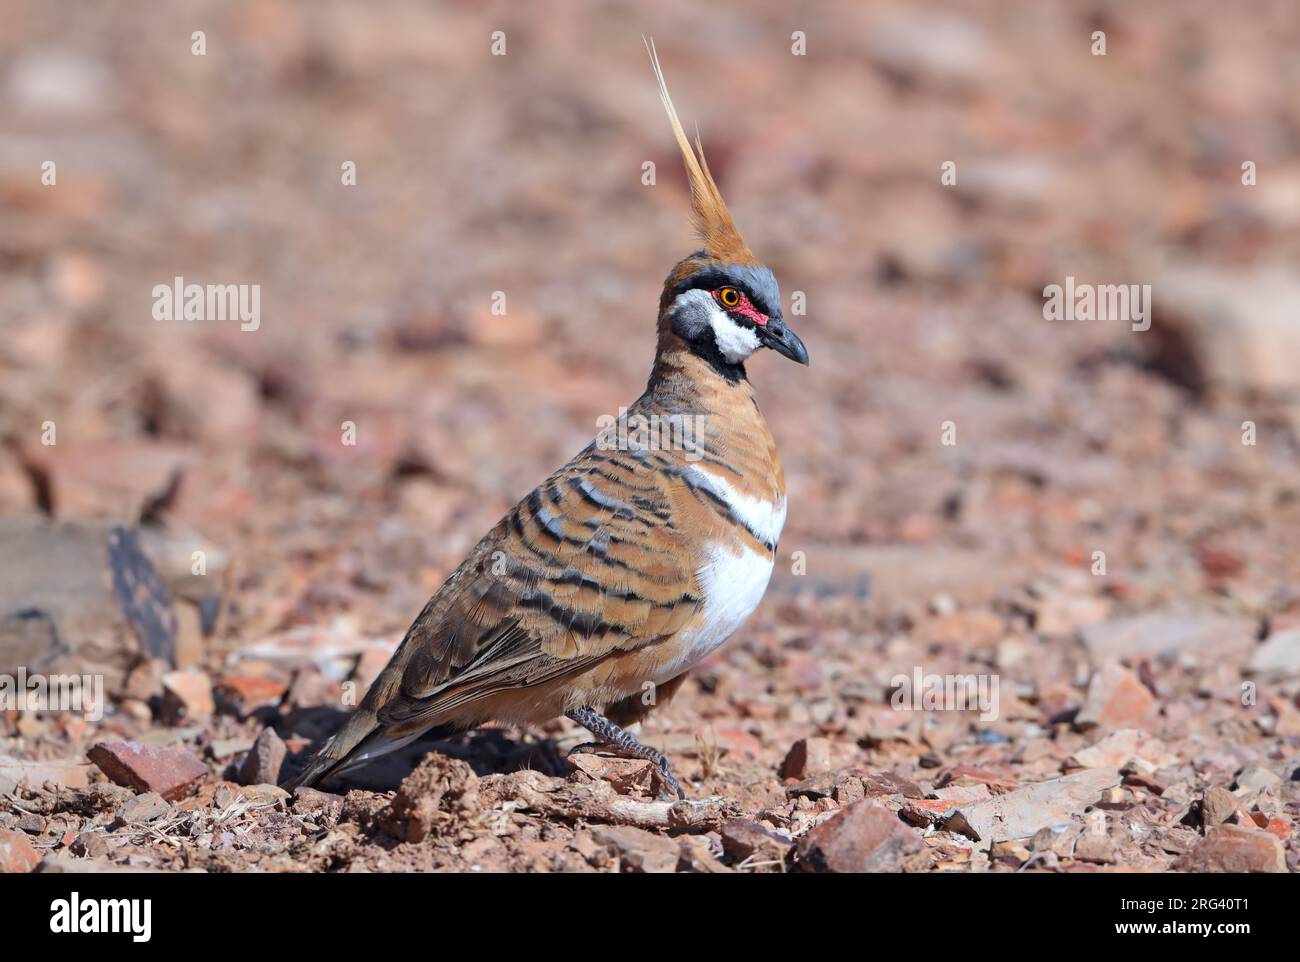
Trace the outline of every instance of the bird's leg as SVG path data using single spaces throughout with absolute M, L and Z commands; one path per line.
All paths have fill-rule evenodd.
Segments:
M 646 759 L 653 762 L 666 782 L 681 800 L 686 797 L 679 783 L 670 770 L 668 758 L 657 750 L 639 742 L 633 734 L 613 723 L 588 705 L 565 712 L 566 716 L 588 730 L 600 740 L 596 745 L 609 746 L 630 757 Z M 584 744 L 573 750 L 589 747 Z

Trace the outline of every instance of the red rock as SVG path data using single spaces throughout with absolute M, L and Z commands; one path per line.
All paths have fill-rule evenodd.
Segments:
M 104 835 L 98 832 L 84 832 L 77 835 L 68 843 L 68 847 L 72 854 L 80 857 L 101 859 L 106 858 L 109 852 L 109 847 Z
M 589 753 L 576 753 L 568 756 L 566 761 L 575 770 L 594 780 L 608 781 L 620 794 L 656 794 L 661 778 L 655 765 L 647 759 L 629 759 L 605 756 Z
M 922 838 L 917 831 L 907 826 L 890 810 L 870 800 L 865 800 L 854 804 L 812 828 L 799 842 L 796 850 L 799 869 L 806 871 L 844 873 L 879 872 L 900 872 L 923 867 L 926 860 Z
M 801 739 L 795 742 L 787 754 L 781 766 L 781 777 L 801 780 L 813 775 L 830 771 L 831 767 L 831 742 L 825 738 L 816 737 Z
M 1280 816 L 1262 816 L 1255 819 L 1257 825 L 1266 831 L 1284 841 L 1290 840 L 1293 834 L 1291 823 L 1288 818 Z
M 187 751 L 132 742 L 100 742 L 89 750 L 88 757 L 115 783 L 132 788 L 139 793 L 155 791 L 167 800 L 175 801 L 188 795 L 209 772 L 206 765 Z
M 592 835 L 596 842 L 605 846 L 620 859 L 621 871 L 644 873 L 670 873 L 675 871 L 681 858 L 681 846 L 675 840 L 641 829 L 629 826 L 602 826 L 593 828 Z
M 927 825 L 942 823 L 957 807 L 957 803 L 943 799 L 905 799 L 899 814 L 911 824 L 923 827 Z
M 1136 727 L 1152 718 L 1156 710 L 1156 700 L 1135 673 L 1116 663 L 1110 663 L 1092 676 L 1083 706 L 1075 719 L 1075 724 L 1081 728 L 1098 727 L 1109 728 Z
M 342 812 L 345 800 L 342 796 L 303 786 L 294 789 L 293 798 L 293 809 L 295 813 L 316 816 L 317 819 L 331 824 L 336 821 Z
M 169 724 L 174 725 L 189 722 L 202 722 L 210 719 L 215 710 L 212 688 L 207 675 L 198 669 L 167 672 L 162 677 L 162 719 Z
M 1076 842 L 1074 850 L 1074 856 L 1077 860 L 1099 864 L 1110 864 L 1117 861 L 1118 850 L 1115 841 L 1106 835 L 1088 833 L 1080 836 Z
M 966 787 L 981 785 L 987 786 L 990 792 L 995 794 L 1014 790 L 1020 786 L 1003 775 L 990 769 L 969 765 L 956 765 L 944 772 L 936 782 L 936 788 L 940 789 Z
M 232 674 L 223 676 L 216 686 L 216 692 L 223 702 L 230 705 L 241 715 L 246 715 L 261 707 L 277 705 L 287 690 L 287 684 L 283 681 L 272 678 L 246 674 Z
M 1212 828 L 1202 840 L 1176 863 L 1175 867 L 1183 871 L 1195 872 L 1264 873 L 1283 873 L 1287 871 L 1284 844 L 1274 835 L 1257 829 L 1231 825 L 1220 825 Z
M 725 822 L 720 829 L 723 851 L 735 861 L 768 862 L 782 863 L 793 844 L 789 838 L 782 836 L 760 824 L 749 819 L 737 818 Z
M 390 834 L 403 841 L 421 842 L 432 833 L 441 831 L 460 814 L 478 811 L 479 777 L 464 761 L 445 757 L 435 752 L 427 755 L 403 781 L 386 810 L 380 816 L 380 825 Z
M 20 831 L 0 830 L 0 873 L 28 873 L 40 862 L 40 856 L 32 845 L 25 834 Z
M 1200 808 L 1202 824 L 1207 832 L 1213 827 L 1227 822 L 1237 815 L 1241 802 L 1238 798 L 1225 788 L 1218 786 L 1213 786 L 1207 790 L 1201 801 Z
M 287 747 L 284 742 L 272 728 L 265 728 L 259 735 L 241 763 L 238 774 L 239 782 L 244 785 L 277 784 L 280 779 L 281 769 L 287 753 Z
M 1245 561 L 1240 554 L 1229 550 L 1206 545 L 1198 545 L 1194 550 L 1195 556 L 1203 571 L 1212 579 L 1220 579 L 1233 577 L 1241 573 L 1245 568 Z
M 863 785 L 867 795 L 892 795 L 897 794 L 907 798 L 919 799 L 924 797 L 924 792 L 912 781 L 891 771 L 881 771 L 866 774 L 862 776 Z
M 156 792 L 146 792 L 128 799 L 116 812 L 114 823 L 116 827 L 147 824 L 167 816 L 172 812 L 172 806 Z

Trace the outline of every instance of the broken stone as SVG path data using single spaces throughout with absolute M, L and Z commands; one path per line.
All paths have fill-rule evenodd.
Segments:
M 229 674 L 222 677 L 215 688 L 215 696 L 224 709 L 245 718 L 260 708 L 278 705 L 287 690 L 287 685 L 284 681 L 269 677 L 244 674 Z
M 781 777 L 801 780 L 813 775 L 831 771 L 831 744 L 829 739 L 818 737 L 797 740 L 789 750 L 781 766 Z
M 511 802 L 542 817 L 572 821 L 603 822 L 649 828 L 708 830 L 718 828 L 733 806 L 717 798 L 694 800 L 646 800 L 619 795 L 609 783 L 601 781 L 577 784 L 546 776 L 534 770 L 519 770 L 487 784 L 484 805 L 492 805 Z
M 593 840 L 605 846 L 619 858 L 621 871 L 641 873 L 670 873 L 675 871 L 681 858 L 681 847 L 675 840 L 641 829 L 630 826 L 599 826 L 592 829 Z
M 608 781 L 620 794 L 638 794 L 655 795 L 662 780 L 655 765 L 647 759 L 629 759 L 585 753 L 575 753 L 567 756 L 567 763 L 575 770 L 594 780 Z
M 677 837 L 680 848 L 680 859 L 677 870 L 704 874 L 714 874 L 731 873 L 735 870 L 719 861 L 714 855 L 709 837 L 689 834 Z
M 989 856 L 991 861 L 1005 863 L 1014 868 L 1018 868 L 1029 860 L 1032 854 L 1029 848 L 1020 840 L 1006 840 L 992 844 Z
M 1207 832 L 1213 827 L 1228 821 L 1237 813 L 1241 800 L 1224 788 L 1215 786 L 1208 789 L 1201 801 L 1200 810 L 1203 826 Z
M 207 766 L 187 751 L 132 742 L 102 742 L 92 746 L 87 756 L 115 783 L 129 787 L 139 793 L 156 792 L 169 801 L 175 801 L 188 795 L 209 772 Z
M 1110 663 L 1093 675 L 1083 706 L 1075 720 L 1076 726 L 1083 729 L 1093 727 L 1114 728 L 1133 726 L 1150 719 L 1156 711 L 1156 700 L 1136 674 L 1116 663 Z
M 453 822 L 461 813 L 475 810 L 478 806 L 479 778 L 465 762 L 431 752 L 402 782 L 390 804 L 380 817 L 381 827 L 402 841 L 419 842 Z
M 161 680 L 163 691 L 161 706 L 162 718 L 167 724 L 174 725 L 189 723 L 204 722 L 212 716 L 215 710 L 212 688 L 207 674 L 195 668 L 165 673 Z
M 281 769 L 287 754 L 287 747 L 284 742 L 274 730 L 268 727 L 260 733 L 241 764 L 238 773 L 239 782 L 245 785 L 268 784 L 277 784 L 281 776 Z
M 782 863 L 793 845 L 792 840 L 773 831 L 758 823 L 748 819 L 734 819 L 724 822 L 720 830 L 723 850 L 726 855 L 738 862 L 746 861 L 767 863 L 771 862 Z
M 1078 838 L 1075 844 L 1074 855 L 1077 860 L 1099 864 L 1111 864 L 1117 861 L 1118 847 L 1113 839 L 1106 835 L 1090 833 L 1085 833 Z
M 304 786 L 300 786 L 293 791 L 293 810 L 299 814 L 315 816 L 319 821 L 331 824 L 337 821 L 343 810 L 344 797 Z
M 91 831 L 79 833 L 69 847 L 70 852 L 78 857 L 95 858 L 106 858 L 109 852 L 109 847 L 107 841 L 102 834 Z
M 835 776 L 827 771 L 805 779 L 787 788 L 786 793 L 788 797 L 793 798 L 804 797 L 812 799 L 830 798 L 835 794 L 837 784 Z
M 1260 767 L 1253 767 L 1245 770 L 1237 777 L 1233 793 L 1241 800 L 1253 800 L 1261 794 L 1279 785 L 1282 781 L 1281 777 L 1274 772 Z
M 950 803 L 954 806 L 976 802 L 989 798 L 991 794 L 988 783 L 977 783 L 968 785 L 950 785 L 937 789 L 932 793 L 936 798 Z
M 291 796 L 288 791 L 274 784 L 253 784 L 240 787 L 239 793 L 245 800 L 257 805 L 273 805 L 278 806 L 283 810 Z
M 1274 632 L 1263 643 L 1253 650 L 1246 664 L 1245 669 L 1247 673 L 1268 681 L 1277 681 L 1300 676 L 1300 628 Z
M 921 827 L 942 824 L 956 809 L 957 803 L 941 799 L 905 799 L 900 810 L 900 814 L 908 823 Z
M 799 842 L 796 849 L 798 866 L 804 871 L 846 873 L 877 872 L 898 872 L 918 869 L 925 864 L 924 844 L 919 832 L 905 825 L 892 811 L 870 800 L 864 800 L 850 806 L 813 827 Z
M 1031 785 L 960 808 L 947 819 L 945 826 L 948 830 L 961 832 L 978 841 L 988 843 L 1003 840 L 1031 837 L 1042 828 L 1068 824 L 1072 816 L 1083 812 L 1084 808 L 1097 802 L 1104 791 L 1121 783 L 1117 769 L 1092 769 Z
M 27 873 L 33 870 L 40 860 L 40 856 L 25 834 L 19 831 L 0 829 L 0 873 Z
M 172 812 L 172 807 L 162 796 L 155 792 L 148 792 L 138 795 L 125 802 L 117 811 L 113 827 L 148 824 L 166 816 Z
M 1213 827 L 1204 838 L 1176 863 L 1175 867 L 1182 871 L 1195 872 L 1269 873 L 1282 873 L 1287 871 L 1283 841 L 1274 835 L 1257 829 L 1225 824 Z

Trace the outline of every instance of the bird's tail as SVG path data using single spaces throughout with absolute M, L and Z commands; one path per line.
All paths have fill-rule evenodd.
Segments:
M 404 663 L 400 651 L 380 674 L 359 705 L 341 728 L 323 747 L 300 774 L 286 781 L 282 786 L 291 791 L 298 787 L 311 786 L 322 780 L 342 774 L 405 745 L 421 733 L 421 729 L 404 726 L 399 730 L 380 721 L 379 713 L 400 685 Z
M 320 750 L 301 773 L 286 782 L 283 787 L 291 791 L 297 787 L 310 786 L 376 756 L 368 753 L 365 758 L 360 758 L 362 745 L 380 730 L 380 726 L 375 712 L 363 705 L 352 714 L 344 725 Z

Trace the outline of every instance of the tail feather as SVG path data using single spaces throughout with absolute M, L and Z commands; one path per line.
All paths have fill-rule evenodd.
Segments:
M 291 791 L 298 787 L 309 787 L 324 779 L 340 774 L 346 769 L 376 756 L 368 752 L 364 758 L 356 758 L 363 743 L 379 732 L 379 724 L 375 712 L 363 705 L 352 714 L 344 725 L 323 747 L 300 774 L 285 782 L 283 787 Z

